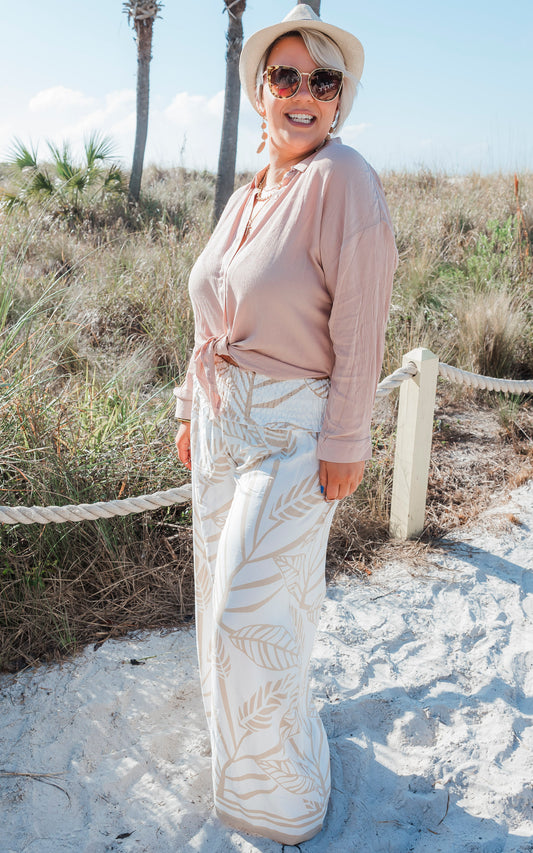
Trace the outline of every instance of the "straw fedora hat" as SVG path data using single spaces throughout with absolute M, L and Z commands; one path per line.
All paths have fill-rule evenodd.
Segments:
M 340 28 L 325 22 L 317 15 L 309 5 L 301 3 L 295 6 L 280 23 L 258 30 L 247 39 L 242 49 L 239 66 L 239 72 L 242 85 L 247 96 L 253 107 L 257 110 L 256 99 L 256 75 L 259 64 L 265 52 L 274 41 L 285 33 L 298 29 L 302 29 L 320 32 L 331 38 L 339 47 L 344 57 L 346 69 L 354 75 L 358 82 L 361 78 L 364 62 L 364 50 L 359 40 L 350 33 Z

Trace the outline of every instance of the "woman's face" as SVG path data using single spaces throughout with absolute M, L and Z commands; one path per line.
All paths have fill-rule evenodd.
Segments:
M 332 101 L 323 102 L 314 99 L 310 93 L 307 85 L 308 77 L 303 77 L 300 89 L 295 96 L 285 99 L 276 98 L 271 94 L 265 75 L 262 96 L 262 101 L 258 106 L 268 122 L 268 130 L 271 155 L 275 154 L 287 160 L 301 159 L 318 147 L 324 140 L 332 125 L 339 105 L 339 96 Z M 317 64 L 311 57 L 302 39 L 297 36 L 288 36 L 275 44 L 268 57 L 267 65 L 290 65 L 307 74 L 316 68 Z

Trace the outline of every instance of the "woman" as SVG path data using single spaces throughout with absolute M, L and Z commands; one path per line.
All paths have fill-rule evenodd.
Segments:
M 245 92 L 268 127 L 269 163 L 249 185 L 235 192 L 191 274 L 190 291 L 195 317 L 195 347 L 186 382 L 178 391 L 177 417 L 182 421 L 176 441 L 181 462 L 192 469 L 197 631 L 202 689 L 212 745 L 214 799 L 217 815 L 232 826 L 290 845 L 312 838 L 322 826 L 330 792 L 329 755 L 325 733 L 309 692 L 308 664 L 325 588 L 324 571 L 326 544 L 336 502 L 356 490 L 371 452 L 370 420 L 383 351 L 384 332 L 397 256 L 390 220 L 379 179 L 360 155 L 331 137 L 348 115 L 363 66 L 363 50 L 355 36 L 321 21 L 308 6 L 300 4 L 281 23 L 256 32 L 243 47 L 239 71 Z

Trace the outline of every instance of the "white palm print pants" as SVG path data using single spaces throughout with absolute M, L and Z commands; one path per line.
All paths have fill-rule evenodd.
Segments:
M 221 362 L 217 362 L 217 381 L 222 401 L 220 414 L 214 419 L 205 391 L 196 382 L 192 419 L 192 465 L 197 636 L 202 693 L 211 737 L 214 801 L 218 817 L 236 828 L 291 845 L 313 837 L 322 826 L 330 791 L 329 753 L 325 732 L 310 694 L 308 667 L 325 588 L 324 568 L 327 540 L 336 503 L 325 502 L 318 481 L 317 442 L 329 389 L 329 379 L 274 380 Z

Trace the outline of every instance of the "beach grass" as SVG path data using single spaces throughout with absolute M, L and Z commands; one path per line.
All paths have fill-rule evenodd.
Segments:
M 121 192 L 87 201 L 73 217 L 56 208 L 53 197 L 0 213 L 0 504 L 10 506 L 78 504 L 137 495 L 173 487 L 190 479 L 175 453 L 172 387 L 184 376 L 193 341 L 193 320 L 187 292 L 189 270 L 209 237 L 215 178 L 209 173 L 151 167 L 146 171 L 141 204 L 133 208 Z M 400 254 L 387 337 L 383 376 L 400 366 L 402 355 L 418 345 L 432 349 L 442 361 L 494 376 L 533 378 L 533 174 L 450 176 L 422 171 L 383 175 Z M 11 669 L 71 652 L 85 644 L 138 629 L 174 625 L 193 617 L 190 507 L 184 505 L 125 518 L 55 525 L 0 525 L 0 668 Z M 360 491 L 342 504 L 334 522 L 328 559 L 331 570 L 371 572 L 377 546 L 386 542 L 394 444 L 396 393 L 376 409 L 373 458 Z M 512 452 L 531 465 L 531 400 L 483 397 L 480 393 L 445 386 L 440 389 L 434 444 L 437 453 L 454 446 L 446 419 L 451 411 L 493 411 L 496 432 L 491 450 L 506 460 L 496 486 L 513 472 Z M 453 452 L 444 464 L 450 488 L 430 487 L 427 534 L 435 535 L 466 517 L 449 507 L 469 504 L 472 471 L 454 471 Z M 9 186 L 9 169 L 0 166 L 1 183 Z

